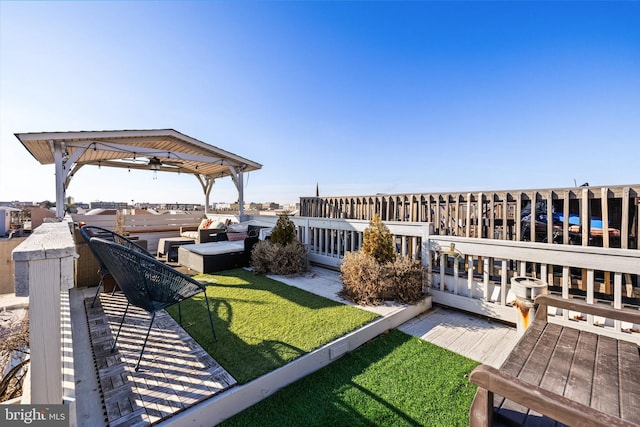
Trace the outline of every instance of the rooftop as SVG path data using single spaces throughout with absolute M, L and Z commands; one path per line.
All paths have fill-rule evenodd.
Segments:
M 132 312 L 120 338 L 121 343 L 115 353 L 110 353 L 110 346 L 119 324 L 126 301 L 120 294 L 101 293 L 100 304 L 90 308 L 95 288 L 73 289 L 71 296 L 71 304 L 74 321 L 74 363 L 94 367 L 88 371 L 76 369 L 78 420 L 80 425 L 147 425 L 175 415 L 195 404 L 225 393 L 236 385 L 236 381 L 220 366 L 166 313 L 157 316 L 139 372 L 133 371 L 148 323 L 148 315 L 141 310 Z M 502 362 L 517 339 L 514 327 L 472 315 L 437 307 L 401 324 L 398 328 L 411 335 L 416 336 L 475 360 L 498 367 Z M 274 277 L 280 281 L 346 304 L 351 304 L 336 295 L 342 286 L 337 272 L 314 266 L 309 273 L 298 277 Z M 395 304 L 388 304 L 384 306 L 360 307 L 385 316 L 392 316 L 406 307 Z M 240 387 L 263 387 L 258 380 Z

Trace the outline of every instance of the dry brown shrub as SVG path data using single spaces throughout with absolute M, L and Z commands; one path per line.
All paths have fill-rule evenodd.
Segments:
M 0 403 L 22 395 L 22 384 L 26 371 L 26 366 L 29 361 L 29 324 L 28 315 L 25 318 L 7 328 L 0 329 L 0 372 L 4 372 L 12 356 L 17 356 L 21 361 L 8 370 L 0 379 Z
M 426 281 L 426 272 L 419 261 L 406 256 L 398 256 L 394 261 L 383 265 L 382 270 L 382 286 L 385 292 L 389 292 L 387 299 L 391 298 L 404 303 L 413 303 L 419 300 L 424 296 L 423 291 L 423 285 Z
M 340 269 L 343 289 L 339 295 L 358 304 L 371 305 L 379 305 L 385 300 L 394 300 L 406 303 L 414 303 L 423 297 L 422 289 L 425 278 L 425 272 L 419 261 L 413 260 L 408 257 L 397 256 L 395 261 L 379 264 L 373 257 L 360 252 L 348 252 L 343 259 Z
M 350 300 L 358 304 L 373 305 L 381 304 L 383 300 L 379 277 L 381 273 L 381 267 L 373 257 L 358 251 L 359 252 L 347 252 L 344 257 L 340 267 L 341 277 L 343 284 L 343 288 L 340 294 L 343 298 Z
M 306 248 L 305 245 L 296 240 L 284 245 L 273 243 L 268 240 L 257 242 L 253 249 L 251 255 L 251 263 L 254 273 L 259 274 L 268 274 L 287 275 L 304 273 L 307 269 L 308 264 Z

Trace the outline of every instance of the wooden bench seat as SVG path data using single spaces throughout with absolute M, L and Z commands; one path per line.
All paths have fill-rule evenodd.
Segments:
M 470 411 L 470 426 L 511 425 L 557 425 L 640 426 L 640 355 L 637 344 L 565 326 L 547 322 L 547 307 L 551 306 L 640 324 L 640 312 L 632 310 L 616 310 L 575 300 L 566 300 L 552 295 L 543 295 L 536 299 L 539 307 L 534 321 L 521 338 L 499 370 L 485 365 L 478 366 L 470 375 L 470 381 L 478 385 L 478 390 Z

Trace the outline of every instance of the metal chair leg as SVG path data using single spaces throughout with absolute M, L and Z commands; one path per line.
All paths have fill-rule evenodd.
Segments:
M 147 333 L 140 353 L 135 369 L 136 373 L 139 369 L 139 365 L 141 361 L 142 355 L 144 351 L 153 323 L 156 314 L 157 313 L 153 312 Z
M 113 353 L 115 350 L 116 344 L 124 321 L 129 307 L 129 303 L 128 302 L 120 324 L 118 330 L 116 337 L 114 341 L 111 349 L 111 353 Z
M 101 289 L 102 289 L 104 279 L 105 275 L 101 273 L 101 277 L 98 285 L 97 290 L 91 305 L 91 308 L 93 308 Z
M 210 308 L 207 296 L 205 291 L 204 293 L 207 309 L 208 314 L 211 328 L 214 340 L 215 341 L 217 341 L 217 339 L 214 328 L 211 315 Z

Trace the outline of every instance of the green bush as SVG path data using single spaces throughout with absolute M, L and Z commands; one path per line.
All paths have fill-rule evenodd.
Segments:
M 393 242 L 393 237 L 389 230 L 381 220 L 380 216 L 376 214 L 370 222 L 369 226 L 364 230 L 363 242 L 361 250 L 363 253 L 372 257 L 380 264 L 393 261 L 395 260 L 396 255 Z
M 296 240 L 284 245 L 275 243 L 274 244 L 273 239 L 258 242 L 253 248 L 251 255 L 251 264 L 255 274 L 274 274 L 283 275 L 298 274 L 307 271 L 307 254 L 305 245 Z
M 296 240 L 295 225 L 288 217 L 287 214 L 281 214 L 275 226 L 272 231 L 270 239 L 273 243 L 277 244 L 286 245 Z

